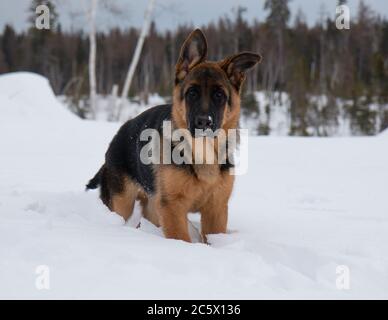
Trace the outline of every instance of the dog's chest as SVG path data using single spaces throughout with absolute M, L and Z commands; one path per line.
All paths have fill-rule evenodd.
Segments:
M 201 207 L 205 205 L 209 198 L 213 196 L 222 182 L 222 174 L 219 170 L 211 169 L 210 166 L 195 170 L 196 174 L 195 178 L 193 175 L 190 185 L 190 189 L 187 193 L 192 195 L 192 202 L 190 212 L 197 212 Z

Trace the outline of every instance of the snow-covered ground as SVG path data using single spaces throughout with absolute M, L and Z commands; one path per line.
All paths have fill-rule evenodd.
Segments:
M 193 244 L 164 239 L 159 230 L 143 221 L 141 229 L 136 229 L 108 211 L 101 203 L 96 192 L 84 193 L 84 186 L 102 162 L 107 146 L 119 124 L 80 120 L 65 109 L 55 98 L 46 80 L 36 75 L 20 73 L 0 76 L 0 298 L 128 298 L 132 299 L 235 298 L 388 298 L 388 133 L 368 138 L 293 138 L 251 137 L 249 144 L 249 169 L 246 175 L 238 177 L 230 207 L 229 234 L 210 236 L 211 245 Z M 42 265 L 49 267 L 50 290 L 38 290 L 35 285 L 37 267 Z M 342 264 L 349 268 L 350 289 L 339 290 L 335 284 L 346 274 L 336 274 Z M 192 216 L 195 224 L 198 216 Z

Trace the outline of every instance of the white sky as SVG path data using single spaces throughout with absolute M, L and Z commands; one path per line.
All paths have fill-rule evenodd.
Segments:
M 226 14 L 232 14 L 232 8 L 240 5 L 248 8 L 246 16 L 250 20 L 256 18 L 263 21 L 266 17 L 266 13 L 263 9 L 264 0 L 157 0 L 157 9 L 155 13 L 155 18 L 158 28 L 163 29 L 174 29 L 177 25 L 185 23 L 190 23 L 196 26 L 200 26 L 211 21 L 217 20 L 217 18 Z M 98 16 L 98 26 L 99 30 L 105 30 L 113 26 L 118 26 L 124 28 L 132 26 L 141 26 L 145 8 L 147 4 L 148 0 L 98 0 L 117 5 L 121 12 L 120 16 L 113 16 L 100 9 Z M 31 0 L 0 0 L 0 31 L 6 23 L 12 24 L 17 30 L 25 29 L 27 25 L 27 9 Z M 85 22 L 81 15 L 73 14 L 83 12 L 85 4 L 90 0 L 55 0 L 59 2 L 58 9 L 61 24 L 65 30 L 84 28 Z M 335 16 L 335 7 L 338 0 L 291 0 L 290 5 L 292 13 L 296 13 L 299 8 L 303 10 L 309 24 L 313 24 L 318 18 L 323 4 L 327 14 Z M 363 0 L 382 16 L 388 17 L 388 0 Z M 348 0 L 350 10 L 352 15 L 356 13 L 358 8 L 359 0 Z

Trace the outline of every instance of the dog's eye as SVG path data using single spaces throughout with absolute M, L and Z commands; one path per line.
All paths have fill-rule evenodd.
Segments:
M 189 89 L 186 94 L 187 94 L 187 96 L 191 99 L 197 99 L 199 95 L 198 90 L 196 88 L 192 87 L 193 88 L 189 88 Z
M 224 98 L 225 96 L 224 92 L 221 90 L 216 90 L 213 94 L 214 98 L 218 100 L 220 100 Z

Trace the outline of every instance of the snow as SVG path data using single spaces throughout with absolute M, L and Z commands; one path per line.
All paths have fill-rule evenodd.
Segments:
M 164 239 L 160 230 L 143 220 L 140 230 L 133 227 L 139 214 L 138 207 L 133 221 L 125 225 L 120 217 L 109 212 L 99 200 L 97 192 L 84 192 L 84 185 L 100 166 L 107 146 L 119 125 L 112 123 L 79 120 L 57 101 L 45 79 L 34 74 L 19 73 L 0 76 L 0 298 L 127 298 L 132 299 L 237 298 L 309 298 L 341 299 L 350 298 L 388 298 L 388 207 L 387 194 L 388 172 L 388 133 L 366 138 L 309 138 L 249 137 L 249 169 L 247 174 L 236 178 L 236 185 L 231 202 L 228 235 L 210 235 L 210 245 Z M 50 269 L 50 290 L 38 290 L 35 285 L 36 268 L 42 264 Z M 350 290 L 339 290 L 336 286 L 338 265 L 349 266 Z M 189 217 L 198 228 L 198 215 Z
M 47 79 L 41 76 L 24 72 L 17 72 L 0 77 L 0 96 L 2 108 L 0 121 L 10 122 L 8 120 L 24 120 L 24 121 L 40 119 L 40 121 L 58 121 L 58 118 L 68 120 L 74 117 L 61 106 L 54 95 Z
M 380 136 L 388 137 L 388 129 L 386 129 L 380 133 Z

